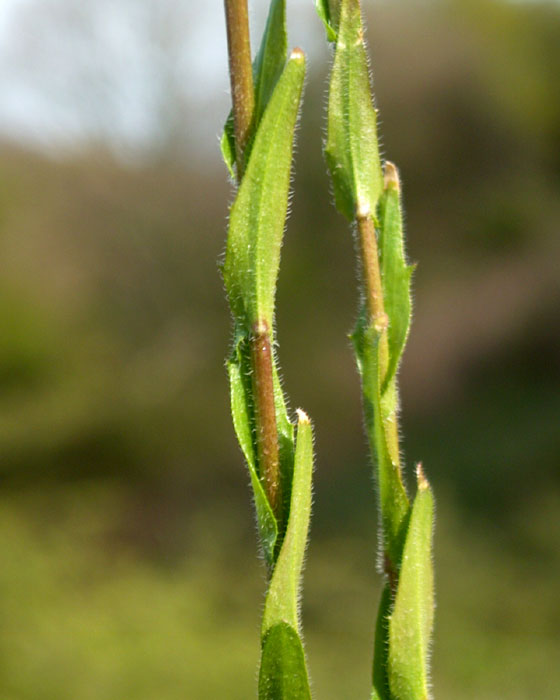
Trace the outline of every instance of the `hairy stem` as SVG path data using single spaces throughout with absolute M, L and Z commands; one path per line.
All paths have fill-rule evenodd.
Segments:
M 245 162 L 244 155 L 249 136 L 254 114 L 254 94 L 248 14 L 247 0 L 224 0 L 225 4 L 230 78 L 233 108 L 236 150 L 236 157 L 238 180 L 240 181 L 244 170 Z
M 271 508 L 278 518 L 280 509 L 279 449 L 273 383 L 273 361 L 269 327 L 266 322 L 256 324 L 250 337 L 255 414 L 259 470 Z M 247 0 L 225 0 L 230 75 L 235 132 L 237 173 L 238 181 L 242 179 L 245 163 L 245 152 L 254 115 L 254 94 L 248 16 Z
M 369 213 L 364 214 L 358 213 L 356 218 L 359 237 L 359 241 L 362 264 L 363 283 L 365 288 L 367 308 L 370 322 L 380 331 L 386 329 L 388 321 L 384 308 L 384 304 L 376 234 L 373 219 Z M 386 334 L 383 334 L 385 350 L 382 349 L 381 368 L 382 378 L 386 374 L 388 363 L 388 347 Z
M 379 363 L 380 381 L 382 385 L 387 372 L 389 360 L 389 350 L 387 332 L 388 318 L 384 308 L 384 302 L 377 241 L 374 222 L 369 212 L 365 213 L 358 212 L 356 219 L 362 267 L 362 274 L 369 322 L 380 332 L 379 347 Z M 393 415 L 390 420 L 384 419 L 387 448 L 393 464 L 400 472 L 400 461 L 398 427 L 397 416 Z
M 258 458 L 260 477 L 262 481 L 271 507 L 277 518 L 279 518 L 281 500 L 279 470 L 279 452 L 273 380 L 273 361 L 270 330 L 265 322 L 256 325 L 250 340 L 252 364 L 253 395 L 255 407 Z

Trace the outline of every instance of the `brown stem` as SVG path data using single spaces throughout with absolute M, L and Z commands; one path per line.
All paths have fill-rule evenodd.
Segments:
M 236 148 L 237 178 L 240 182 L 244 169 L 244 153 L 250 133 L 254 109 L 254 96 L 249 27 L 247 0 L 224 0 L 226 19 L 231 90 L 233 107 Z
M 260 475 L 272 510 L 279 518 L 281 507 L 281 500 L 279 470 L 279 453 L 273 381 L 273 361 L 269 326 L 265 322 L 256 324 L 250 339 L 258 460 Z M 237 178 L 241 182 L 245 166 L 244 156 L 249 137 L 254 115 L 254 96 L 247 0 L 224 0 L 227 30 L 230 78 L 233 108 L 236 148 Z
M 379 261 L 377 241 L 373 219 L 369 213 L 363 214 L 357 213 L 357 224 L 362 264 L 362 270 L 369 320 L 379 332 L 387 329 L 388 318 L 385 312 Z M 380 340 L 380 351 L 381 377 L 384 378 L 388 367 L 388 347 L 387 334 L 383 333 Z
M 251 361 L 253 373 L 253 396 L 255 407 L 255 419 L 257 434 L 257 451 L 260 476 L 271 508 L 275 515 L 279 518 L 281 505 L 280 482 L 280 463 L 278 453 L 278 429 L 276 423 L 276 409 L 274 402 L 273 363 L 269 324 L 265 322 L 256 325 L 251 336 Z M 228 43 L 229 67 L 233 113 L 237 170 L 237 180 L 241 181 L 245 167 L 245 151 L 250 134 L 255 106 L 255 98 L 253 88 L 253 68 L 251 64 L 251 44 L 249 34 L 249 17 L 247 9 L 247 0 L 224 0 L 225 6 Z
M 267 322 L 256 324 L 250 342 L 251 346 L 253 387 L 255 405 L 258 459 L 260 475 L 271 507 L 278 519 L 280 515 L 281 498 L 279 460 L 278 437 L 274 396 L 273 375 L 273 361 L 270 337 L 270 331 Z
M 391 593 L 394 599 L 396 594 L 398 585 L 398 572 L 395 566 L 386 552 L 384 554 L 384 571 L 390 586 Z
M 384 308 L 383 293 L 376 234 L 373 220 L 369 212 L 364 213 L 358 212 L 356 218 L 362 265 L 362 271 L 369 321 L 380 333 L 379 348 L 380 380 L 384 381 L 388 369 L 389 359 L 389 350 L 387 332 L 388 318 Z M 387 448 L 393 464 L 400 472 L 400 460 L 397 415 L 384 420 Z

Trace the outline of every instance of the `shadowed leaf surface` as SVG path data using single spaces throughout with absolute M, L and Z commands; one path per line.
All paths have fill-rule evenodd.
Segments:
M 325 149 L 326 159 L 332 179 L 337 209 L 352 222 L 358 210 L 374 213 L 382 190 L 382 176 L 377 136 L 377 121 L 372 99 L 359 0 L 343 0 L 329 91 L 327 140 Z
M 298 636 L 292 627 L 286 623 L 279 623 L 271 627 L 264 638 L 260 671 L 259 676 L 259 697 L 263 700 L 311 700 L 309 688 L 303 648 Z

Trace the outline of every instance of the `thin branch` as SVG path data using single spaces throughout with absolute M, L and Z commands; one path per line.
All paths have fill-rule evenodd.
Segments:
M 225 8 L 227 32 L 230 79 L 233 108 L 236 148 L 237 177 L 240 182 L 245 167 L 244 154 L 247 144 L 253 119 L 254 109 L 254 95 L 249 27 L 247 0 L 225 0 Z
M 358 213 L 356 218 L 362 265 L 362 273 L 369 319 L 376 329 L 381 332 L 387 329 L 388 318 L 385 312 L 377 242 L 374 223 L 370 213 Z M 387 333 L 382 333 L 380 344 L 380 366 L 382 379 L 384 379 L 388 366 L 388 350 Z
M 258 459 L 260 474 L 270 506 L 278 519 L 281 514 L 281 493 L 279 459 L 278 437 L 274 396 L 273 375 L 273 360 L 269 329 L 267 323 L 262 323 L 255 328 L 250 342 L 253 372 L 252 376 L 257 430 L 257 441 Z
M 281 516 L 281 504 L 278 437 L 273 382 L 273 360 L 271 344 L 271 332 L 266 322 L 256 324 L 250 338 L 251 355 L 259 472 L 271 507 L 277 518 Z M 235 131 L 237 174 L 238 181 L 241 181 L 245 166 L 245 152 L 254 116 L 254 96 L 247 0 L 225 0 L 230 76 Z
M 388 369 L 389 359 L 389 350 L 387 333 L 388 317 L 385 311 L 376 232 L 373 220 L 369 212 L 358 212 L 356 219 L 362 266 L 362 274 L 369 321 L 380 334 L 379 343 L 379 360 L 380 382 L 383 383 Z M 400 472 L 400 459 L 397 415 L 393 415 L 390 420 L 384 420 L 387 438 L 386 443 L 392 463 Z

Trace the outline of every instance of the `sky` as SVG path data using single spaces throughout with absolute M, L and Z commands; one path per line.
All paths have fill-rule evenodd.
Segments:
M 189 133 L 184 136 L 193 148 L 218 136 L 229 105 L 229 88 L 222 0 L 208 0 L 203 3 L 192 0 L 1 0 L 0 5 L 0 138 L 17 141 L 48 151 L 63 151 L 91 141 L 107 142 L 118 152 L 129 155 L 162 146 L 166 139 L 177 140 L 177 133 L 188 124 Z M 312 0 L 290 0 L 289 7 L 290 38 L 306 46 L 322 41 L 321 27 L 315 17 Z M 261 36 L 267 3 L 251 2 L 252 36 Z M 315 21 L 315 32 L 308 31 Z
M 182 146 L 185 153 L 214 147 L 230 105 L 223 6 L 222 0 L 27 0 L 0 0 L 0 139 L 15 141 L 57 154 L 93 143 L 103 143 L 124 159 L 142 158 Z M 311 61 L 325 49 L 322 27 L 315 14 L 313 0 L 287 0 L 290 45 L 303 47 Z M 268 4 L 267 0 L 250 0 L 252 37 L 261 36 Z

